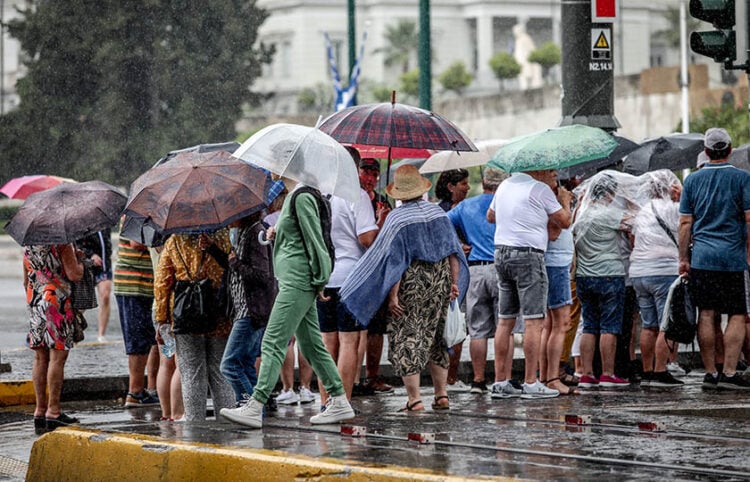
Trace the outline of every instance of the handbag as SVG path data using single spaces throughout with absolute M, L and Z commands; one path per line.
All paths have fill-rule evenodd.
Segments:
M 84 260 L 83 263 L 84 268 L 81 280 L 72 283 L 71 294 L 73 305 L 77 310 L 84 310 L 97 308 L 96 286 L 95 279 L 91 266 L 91 260 Z
M 178 250 L 177 251 L 188 274 L 191 279 L 177 281 L 174 288 L 173 333 L 178 334 L 205 334 L 217 328 L 217 313 L 215 313 L 215 292 L 211 279 L 207 278 L 199 280 L 191 276 L 187 265 Z M 205 252 L 197 272 L 200 273 L 205 257 Z
M 448 348 L 463 342 L 467 335 L 465 316 L 460 309 L 457 302 L 454 300 L 450 302 L 445 322 L 443 337 Z
M 666 339 L 675 343 L 679 343 L 688 344 L 693 343 L 696 335 L 696 311 L 692 303 L 689 292 L 689 280 L 685 277 L 678 277 L 670 287 L 666 301 L 660 330 L 664 332 Z
M 84 330 L 88 327 L 87 321 L 82 312 L 75 310 L 75 317 L 73 321 L 73 339 L 74 343 L 78 343 L 84 340 L 85 336 Z

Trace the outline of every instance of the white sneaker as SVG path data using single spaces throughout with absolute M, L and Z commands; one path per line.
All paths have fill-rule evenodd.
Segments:
M 298 399 L 301 404 L 311 403 L 315 401 L 315 396 L 308 387 L 300 386 Z
M 310 423 L 315 424 L 331 424 L 350 419 L 355 417 L 355 412 L 346 398 L 345 394 L 333 397 L 329 397 L 324 409 L 321 413 L 310 418 Z
M 686 371 L 678 364 L 673 362 L 671 362 L 667 364 L 667 370 L 672 376 L 677 377 L 683 377 L 687 375 Z
M 492 385 L 490 390 L 492 398 L 512 398 L 521 396 L 522 390 L 515 388 L 508 380 L 500 382 L 496 382 Z
M 300 396 L 292 389 L 287 390 L 283 390 L 276 398 L 277 404 L 287 405 L 291 405 L 296 404 L 300 401 Z
M 560 393 L 558 390 L 552 389 L 547 387 L 538 380 L 532 384 L 522 384 L 523 392 L 519 397 L 523 399 L 542 399 L 559 397 Z
M 236 408 L 222 408 L 220 411 L 221 416 L 233 422 L 253 428 L 261 428 L 262 426 L 263 404 L 251 397 L 250 400 L 246 403 Z
M 470 391 L 471 387 L 467 385 L 463 382 L 459 380 L 452 384 L 452 385 L 448 383 L 446 387 L 448 392 L 468 392 Z
M 98 342 L 101 343 L 106 343 L 107 341 L 106 337 L 104 336 L 98 336 L 97 339 Z

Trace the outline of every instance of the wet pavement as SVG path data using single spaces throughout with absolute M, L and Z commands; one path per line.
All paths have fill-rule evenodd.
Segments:
M 347 425 L 364 426 L 368 435 L 357 438 L 341 435 L 339 426 L 311 426 L 308 419 L 318 411 L 318 403 L 280 408 L 278 412 L 266 418 L 263 430 L 251 430 L 219 419 L 196 424 L 159 421 L 159 408 L 122 409 L 122 393 L 100 401 L 65 401 L 63 409 L 81 419 L 80 429 L 106 433 L 157 437 L 153 443 L 212 444 L 228 449 L 261 449 L 308 456 L 361 461 L 375 467 L 386 465 L 417 468 L 460 477 L 515 477 L 523 479 L 582 480 L 741 480 L 750 478 L 750 394 L 701 391 L 702 372 L 694 371 L 685 378 L 686 386 L 675 389 L 642 389 L 636 386 L 620 391 L 591 390 L 578 395 L 545 400 L 498 400 L 466 393 L 451 393 L 451 410 L 446 413 L 430 411 L 431 389 L 427 386 L 422 394 L 427 410 L 420 413 L 399 411 L 407 401 L 403 387 L 388 394 L 355 398 L 352 403 L 361 413 Z M 0 330 L 3 334 L 0 343 L 1 362 L 10 362 L 14 371 L 0 375 L 0 383 L 30 379 L 31 351 L 23 347 L 24 311 L 20 277 L 4 260 L 3 242 L 0 238 Z M 99 387 L 112 380 L 124 381 L 128 369 L 114 309 L 108 343 L 85 342 L 72 351 L 66 367 L 66 386 L 88 391 L 86 380 Z M 32 405 L 0 408 L 0 480 L 22 480 L 25 476 L 33 444 L 37 440 L 31 419 Z M 423 444 L 409 439 L 409 433 L 435 437 L 434 443 Z

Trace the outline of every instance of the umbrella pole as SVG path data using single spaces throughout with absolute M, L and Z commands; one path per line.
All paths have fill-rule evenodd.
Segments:
M 392 161 L 391 154 L 392 156 L 391 150 L 391 146 L 389 146 L 388 149 L 387 159 L 386 180 L 386 187 L 389 185 L 390 181 L 390 170 Z

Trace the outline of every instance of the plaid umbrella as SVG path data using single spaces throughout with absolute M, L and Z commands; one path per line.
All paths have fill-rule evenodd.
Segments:
M 110 227 L 118 222 L 127 198 L 113 186 L 100 181 L 89 181 L 80 183 L 63 183 L 47 190 L 31 194 L 6 226 L 6 230 L 16 242 L 22 245 L 39 245 L 64 244 L 76 241 L 84 237 Z
M 318 126 L 320 130 L 327 133 L 341 143 L 416 149 L 463 151 L 477 151 L 476 145 L 453 123 L 437 114 L 414 106 L 396 103 L 394 93 L 391 102 L 354 106 L 337 112 L 324 119 Z M 388 166 L 394 156 L 389 148 L 388 157 Z
M 211 230 L 220 228 L 266 207 L 266 201 L 272 182 L 268 172 L 233 158 L 229 151 L 201 152 L 194 150 L 176 154 L 169 161 L 148 170 L 133 182 L 129 199 L 125 209 L 126 214 L 141 222 L 145 231 L 149 229 L 164 235 L 172 233 Z

